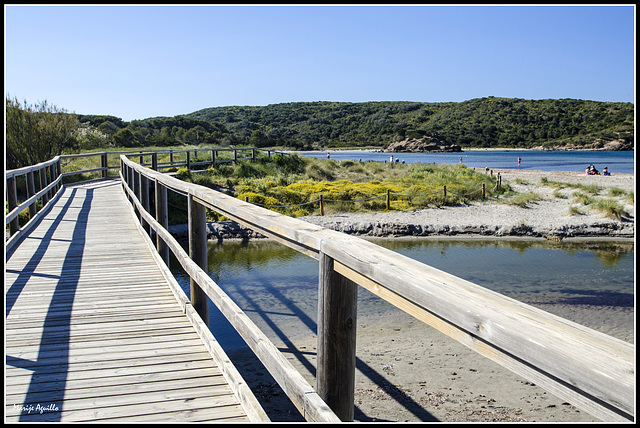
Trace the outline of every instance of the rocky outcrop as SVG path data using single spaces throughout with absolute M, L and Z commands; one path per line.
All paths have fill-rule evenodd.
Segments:
M 399 153 L 422 152 L 461 152 L 462 150 L 460 146 L 448 142 L 438 135 L 428 135 L 421 138 L 407 139 L 401 141 L 393 142 L 386 147 L 385 152 Z

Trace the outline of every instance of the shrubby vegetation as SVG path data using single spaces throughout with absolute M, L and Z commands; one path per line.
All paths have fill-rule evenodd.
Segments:
M 33 165 L 50 159 L 62 153 L 63 150 L 74 145 L 76 140 L 74 134 L 79 125 L 76 116 L 48 103 L 46 100 L 30 106 L 26 101 L 22 102 L 7 95 L 6 99 L 5 122 L 6 126 L 5 141 L 5 165 L 7 169 L 14 169 L 29 165 Z
M 510 190 L 509 186 L 503 185 L 501 189 L 495 189 L 495 179 L 464 165 L 389 164 L 374 162 L 337 161 L 289 155 L 264 158 L 257 162 L 241 161 L 234 165 L 222 164 L 201 173 L 190 172 L 185 168 L 178 171 L 177 176 L 181 179 L 215 189 L 236 197 L 294 217 L 319 213 L 319 196 L 323 195 L 326 213 L 337 212 L 379 211 L 386 210 L 386 193 L 388 188 L 392 195 L 390 209 L 400 211 L 433 206 L 451 205 L 482 199 L 481 187 L 484 182 L 487 197 L 493 197 Z M 447 197 L 443 193 L 443 186 L 447 186 Z

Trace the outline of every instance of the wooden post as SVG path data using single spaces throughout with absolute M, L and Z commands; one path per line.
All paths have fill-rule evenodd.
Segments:
M 191 166 L 190 151 L 187 151 L 186 154 L 186 166 L 190 171 Z
M 386 209 L 389 210 L 390 210 L 390 189 L 387 189 L 386 192 Z
M 16 186 L 15 177 L 10 177 L 6 179 L 7 189 L 7 197 L 8 209 L 10 213 L 18 205 L 17 200 L 17 191 Z M 14 235 L 19 229 L 19 220 L 16 216 L 9 224 L 10 235 Z
M 254 160 L 255 160 L 255 148 L 252 148 L 251 151 L 251 159 Z
M 62 174 L 61 167 L 61 159 L 57 159 L 59 160 L 55 163 L 56 174 L 55 175 L 55 179 L 56 179 Z M 56 186 L 56 194 L 62 187 L 62 182 L 59 182 Z
M 237 163 L 237 149 L 233 149 L 234 153 L 234 163 Z
M 206 207 L 194 201 L 193 197 L 190 193 L 188 196 L 188 218 L 189 240 L 189 255 L 194 262 L 206 272 L 207 270 L 207 245 L 206 222 Z M 190 283 L 191 304 L 207 326 L 209 325 L 208 306 L 208 300 L 206 295 L 192 277 Z
M 154 152 L 152 155 L 152 169 L 155 171 L 159 170 L 158 169 L 158 156 L 157 152 Z
M 482 197 L 484 200 L 485 196 L 485 183 L 482 183 Z
M 321 193 L 319 196 L 319 202 L 320 212 L 323 217 L 324 215 L 324 203 L 323 196 Z
M 161 224 L 164 229 L 168 229 L 168 211 L 167 188 L 163 186 L 156 178 L 155 183 L 155 205 L 156 209 L 155 218 Z M 156 234 L 156 249 L 167 266 L 169 266 L 169 248 L 159 234 Z
M 138 201 L 141 201 L 140 179 L 141 174 L 134 170 L 133 173 L 133 186 L 134 194 Z M 138 220 L 142 225 L 142 216 L 140 212 L 136 209 L 134 208 L 135 212 L 137 210 Z
M 216 157 L 216 150 L 214 149 L 211 150 L 212 167 L 215 167 Z
M 27 199 L 32 197 L 35 193 L 35 184 L 34 180 L 33 171 L 29 171 L 26 175 L 27 181 Z M 36 206 L 36 202 L 35 202 L 29 206 L 29 215 L 32 219 L 36 214 L 37 207 Z
M 319 267 L 320 265 L 319 278 L 317 343 L 317 391 L 319 395 L 342 421 L 353 421 L 356 349 L 357 284 L 334 271 L 334 259 L 320 252 Z
M 443 196 L 445 199 L 447 195 L 446 186 L 447 185 L 443 185 Z
M 47 168 L 42 168 L 38 170 L 39 174 L 40 186 L 39 190 L 41 190 L 45 188 L 47 184 L 46 169 Z M 47 193 L 46 193 L 42 195 L 42 200 L 43 206 L 47 204 L 49 200 Z
M 103 178 L 107 178 L 108 176 L 108 161 L 107 154 L 106 152 L 101 155 L 101 167 L 103 168 L 102 172 L 102 176 Z
M 174 155 L 173 150 L 170 150 L 170 165 L 172 168 L 174 161 Z
M 141 173 L 140 176 L 140 185 L 141 199 L 140 201 L 144 210 L 148 213 L 150 209 L 149 192 L 149 180 L 145 175 Z M 151 235 L 151 227 L 143 218 L 142 223 L 143 228 L 146 230 L 147 234 Z
M 55 165 L 53 164 L 49 166 L 49 175 L 51 180 L 49 184 L 55 181 L 57 176 L 56 177 L 55 170 Z M 49 194 L 49 198 L 53 198 L 57 190 L 54 185 L 48 193 Z

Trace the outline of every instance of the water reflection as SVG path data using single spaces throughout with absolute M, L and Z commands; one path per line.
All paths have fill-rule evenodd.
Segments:
M 424 263 L 526 303 L 545 305 L 588 305 L 630 308 L 634 307 L 634 243 L 625 241 L 563 241 L 476 239 L 393 238 L 389 239 L 371 239 L 377 244 Z M 208 250 L 209 274 L 274 342 L 287 342 L 316 333 L 318 265 L 317 261 L 273 241 L 266 240 L 210 242 Z M 371 317 L 397 309 L 360 287 L 358 294 L 358 315 Z M 218 311 L 210 307 L 210 326 L 216 326 L 216 335 L 223 346 L 242 346 L 241 340 Z M 189 279 L 179 272 L 175 272 L 185 292 L 189 292 Z M 172 269 L 179 265 L 174 261 Z

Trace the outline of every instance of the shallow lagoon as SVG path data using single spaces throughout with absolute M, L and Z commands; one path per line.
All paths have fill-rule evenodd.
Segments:
M 633 341 L 634 293 L 634 241 L 572 240 L 553 242 L 543 240 L 443 238 L 378 238 L 372 240 L 382 246 L 500 293 L 628 341 Z M 287 343 L 316 333 L 318 265 L 317 261 L 270 240 L 210 242 L 208 250 L 209 274 L 268 336 L 275 343 Z M 400 310 L 359 287 L 358 296 L 358 323 L 373 323 Z M 210 304 L 210 327 L 224 348 L 231 351 L 246 346 L 214 306 Z M 171 266 L 185 292 L 189 295 L 189 279 L 176 268 L 178 262 L 173 261 Z

